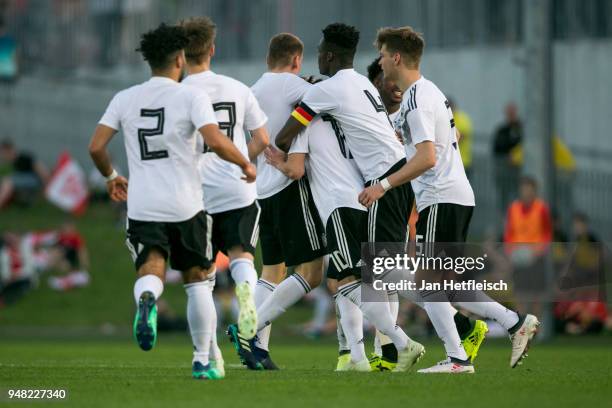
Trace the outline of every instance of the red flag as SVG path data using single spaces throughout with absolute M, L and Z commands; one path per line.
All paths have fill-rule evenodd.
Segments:
M 64 210 L 79 215 L 85 211 L 88 201 L 88 191 L 85 174 L 83 170 L 80 166 L 71 156 L 68 152 L 63 152 L 60 157 L 46 188 L 45 194 L 48 200 Z

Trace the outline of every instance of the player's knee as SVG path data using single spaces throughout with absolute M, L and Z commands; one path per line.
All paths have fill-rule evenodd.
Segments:
M 165 276 L 166 264 L 166 256 L 161 249 L 156 248 L 152 248 L 148 251 L 145 262 L 138 268 L 138 276 L 153 275 L 157 276 L 164 281 Z
M 284 263 L 274 265 L 263 265 L 262 271 L 261 278 L 271 283 L 278 284 L 284 280 L 286 276 L 286 268 Z
M 331 294 L 335 294 L 337 291 L 339 284 L 338 286 L 338 282 L 336 279 L 332 279 L 328 278 L 326 282 L 327 282 L 327 287 Z
M 242 245 L 238 245 L 231 248 L 227 251 L 227 254 L 231 262 L 233 260 L 242 258 L 247 259 L 254 260 L 254 256 L 250 253 L 244 250 L 243 246 Z
M 200 267 L 195 267 L 183 272 L 183 280 L 185 284 L 197 283 L 198 282 L 206 281 L 210 272 L 211 271 Z

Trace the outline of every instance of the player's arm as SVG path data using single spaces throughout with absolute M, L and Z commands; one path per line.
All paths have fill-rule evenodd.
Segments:
M 110 196 L 113 201 L 123 201 L 127 200 L 127 191 L 128 183 L 127 179 L 121 176 L 113 169 L 107 149 L 108 144 L 117 131 L 114 129 L 105 125 L 99 124 L 96 128 L 89 144 L 89 153 L 97 169 L 107 179 L 107 189 Z
M 321 84 L 310 86 L 304 95 L 303 99 L 293 111 L 284 126 L 275 138 L 275 143 L 283 152 L 288 152 L 293 141 L 310 123 L 317 114 L 323 112 L 329 112 L 338 105 L 334 98 L 330 97 L 328 93 L 321 89 Z
M 288 119 L 284 126 L 279 132 L 275 139 L 275 145 L 284 152 L 288 152 L 293 141 L 297 137 L 301 131 L 305 129 L 308 123 L 305 124 L 294 115 L 297 110 L 297 108 Z
M 416 152 L 414 156 L 398 170 L 390 175 L 386 178 L 362 191 L 359 196 L 359 200 L 361 204 L 367 207 L 371 206 L 374 202 L 383 196 L 390 189 L 401 185 L 414 179 L 435 166 L 436 162 L 435 147 L 433 142 L 429 141 L 425 141 L 416 145 Z
M 297 180 L 303 177 L 305 170 L 305 153 L 293 153 L 287 154 L 271 146 L 266 149 L 264 153 L 268 164 L 272 165 L 284 174 L 284 175 L 293 180 Z
M 250 131 L 251 139 L 247 146 L 248 150 L 249 160 L 254 161 L 257 157 L 257 156 L 263 152 L 265 148 L 270 144 L 268 130 L 263 126 L 254 130 Z
M 255 167 L 237 148 L 232 141 L 221 132 L 217 124 L 208 124 L 199 128 L 199 131 L 208 147 L 222 159 L 237 165 L 242 169 L 246 181 L 250 183 L 255 181 L 256 175 L 256 171 Z

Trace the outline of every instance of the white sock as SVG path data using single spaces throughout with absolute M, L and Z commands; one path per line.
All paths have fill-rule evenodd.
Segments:
M 209 364 L 209 355 L 213 332 L 212 331 L 216 314 L 211 288 L 207 281 L 184 285 L 188 297 L 187 306 L 187 318 L 194 348 L 193 357 L 193 362 L 198 361 L 204 365 Z
M 244 282 L 247 282 L 251 288 L 251 293 L 254 293 L 256 285 L 257 279 L 257 273 L 254 266 L 253 260 L 246 258 L 238 258 L 231 261 L 229 265 L 231 276 L 236 284 Z
M 328 318 L 330 310 L 332 306 L 332 299 L 327 290 L 324 286 L 319 286 L 313 290 L 311 294 L 314 298 L 314 315 L 312 325 L 312 329 L 318 331 L 323 331 L 327 323 Z
M 399 298 L 398 293 L 394 291 L 395 292 L 388 292 L 389 305 L 389 309 L 392 317 L 397 324 L 397 320 L 399 311 Z M 382 346 L 392 343 L 391 339 L 377 330 L 375 337 L 375 342 L 374 346 L 375 350 L 375 354 L 382 356 Z
M 340 313 L 337 301 L 337 295 L 334 295 L 334 299 L 336 300 L 335 305 L 335 309 L 337 329 L 337 335 L 339 346 L 339 352 L 346 351 L 350 351 L 350 347 L 348 343 L 347 339 L 342 326 Z
M 310 286 L 303 277 L 296 273 L 283 280 L 278 286 L 267 300 L 258 309 L 258 331 L 262 329 L 279 316 L 285 312 L 287 308 L 299 301 L 303 296 L 311 290 Z
M 223 360 L 222 354 L 220 348 L 218 347 L 217 336 L 217 315 L 215 312 L 212 316 L 213 318 L 212 327 L 212 331 L 210 351 L 210 359 L 217 361 Z
M 484 318 L 492 319 L 499 323 L 503 327 L 507 330 L 511 328 L 517 324 L 519 320 L 518 314 L 514 311 L 496 302 L 489 298 L 491 301 L 467 302 L 458 302 L 454 304 L 459 307 Z M 488 299 L 488 296 L 483 293 L 482 295 L 486 296 Z
M 349 299 L 342 295 L 338 295 L 336 298 L 336 302 L 340 315 L 340 320 L 343 331 L 350 348 L 351 359 L 353 362 L 357 362 L 367 359 L 364 346 L 363 323 L 363 315 L 360 309 Z
M 148 291 L 153 293 L 155 299 L 158 299 L 161 295 L 163 293 L 164 285 L 161 279 L 155 275 L 148 274 L 141 277 L 136 280 L 133 291 L 136 304 L 138 304 L 140 297 L 143 293 Z
M 425 301 L 424 308 L 435 329 L 438 336 L 443 342 L 448 357 L 452 357 L 462 360 L 467 360 L 467 355 L 462 345 L 454 320 L 455 309 L 451 306 L 449 302 L 431 302 Z
M 351 282 L 338 288 L 338 296 L 342 295 L 346 297 L 359 307 L 369 322 L 374 325 L 377 330 L 391 338 L 398 351 L 405 349 L 410 339 L 401 328 L 397 326 L 391 315 L 388 303 L 384 301 L 372 302 L 361 302 L 361 282 Z
M 259 279 L 257 282 L 254 294 L 254 299 L 256 307 L 258 310 L 272 294 L 276 288 L 277 285 L 263 279 Z M 271 324 L 258 331 L 257 336 L 256 347 L 260 348 L 267 351 L 269 350 L 269 343 L 271 328 Z

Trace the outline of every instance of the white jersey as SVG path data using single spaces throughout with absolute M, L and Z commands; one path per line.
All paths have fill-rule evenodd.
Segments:
M 152 77 L 150 80 L 117 93 L 111 101 L 99 123 L 114 129 L 123 131 L 129 169 L 128 200 L 128 217 L 134 220 L 160 222 L 178 222 L 188 220 L 203 209 L 201 185 L 197 167 L 200 154 L 196 148 L 196 138 L 201 136 L 195 131 L 205 125 L 217 124 L 210 100 L 206 93 L 188 85 L 184 85 L 165 77 Z
M 331 213 L 336 209 L 342 207 L 348 207 L 360 210 L 367 211 L 367 209 L 358 202 L 358 195 L 363 189 L 365 182 L 346 143 L 345 136 L 341 126 L 332 116 L 324 114 L 316 117 L 307 129 L 299 135 L 295 142 L 292 152 L 297 153 L 307 153 L 306 169 L 314 201 L 324 226 Z
M 396 120 L 396 128 L 401 131 L 405 144 L 413 146 L 426 141 L 434 142 L 436 157 L 436 165 L 411 182 L 415 195 L 418 212 L 432 205 L 442 203 L 451 203 L 466 206 L 474 206 L 475 202 L 473 190 L 466 176 L 459 150 L 453 116 L 448 100 L 435 84 L 421 76 L 404 94 L 402 102 L 400 115 Z M 408 152 L 410 158 L 416 150 L 415 149 Z
M 210 98 L 221 130 L 230 138 L 241 153 L 248 159 L 248 151 L 245 130 L 250 131 L 263 127 L 267 121 L 267 117 L 261 109 L 254 95 L 248 87 L 235 79 L 208 71 L 196 74 L 184 78 L 183 83 L 193 86 L 205 91 Z M 256 188 L 255 183 L 248 183 L 242 179 L 243 174 L 239 166 L 221 159 L 215 152 L 207 152 L 201 158 L 199 167 L 203 186 L 204 200 L 204 208 L 209 214 L 214 214 L 248 206 L 256 200 Z
M 261 107 L 268 117 L 267 127 L 270 137 L 270 143 L 275 146 L 275 138 L 286 122 L 292 111 L 312 85 L 296 75 L 289 73 L 274 73 L 266 72 L 251 88 Z M 274 167 L 266 164 L 264 155 L 262 153 L 257 160 L 257 192 L 259 198 L 267 198 L 281 191 L 293 181 Z
M 333 116 L 340 124 L 344 131 L 349 149 L 353 155 L 358 166 L 366 181 L 377 179 L 383 175 L 394 165 L 405 157 L 404 151 L 389 120 L 378 91 L 366 77 L 358 73 L 353 69 L 344 69 L 337 72 L 333 77 L 313 85 L 305 95 L 300 106 L 310 119 L 320 113 L 327 113 Z

